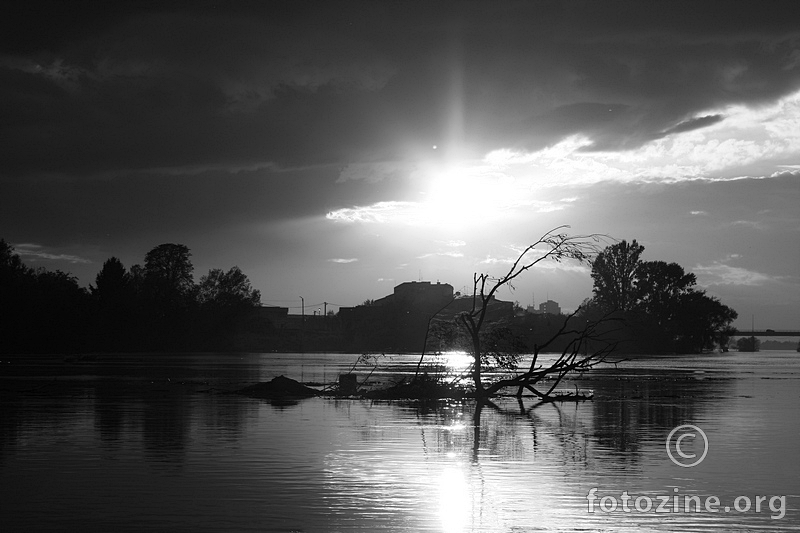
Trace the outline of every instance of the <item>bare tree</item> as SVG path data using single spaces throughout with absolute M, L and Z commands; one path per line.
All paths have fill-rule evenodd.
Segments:
M 605 316 L 595 321 L 579 319 L 581 308 L 569 315 L 563 325 L 551 338 L 541 345 L 534 346 L 532 361 L 527 369 L 519 369 L 518 364 L 521 355 L 514 350 L 506 351 L 486 346 L 484 331 L 488 309 L 498 290 L 505 286 L 513 287 L 514 280 L 541 262 L 547 260 L 562 261 L 566 260 L 587 261 L 600 251 L 599 244 L 607 238 L 601 234 L 571 235 L 562 232 L 569 226 L 559 226 L 547 232 L 522 251 L 505 274 L 495 278 L 487 274 L 475 274 L 473 280 L 472 308 L 457 315 L 456 321 L 470 337 L 473 360 L 471 372 L 477 398 L 488 398 L 507 388 L 515 388 L 519 397 L 527 390 L 542 400 L 547 401 L 554 399 L 554 389 L 569 372 L 585 370 L 605 361 L 617 345 L 611 338 L 608 324 L 616 319 Z M 540 354 L 558 339 L 568 339 L 566 346 L 556 360 L 545 365 L 540 364 Z M 484 369 L 494 364 L 511 371 L 509 375 L 488 383 L 484 383 Z M 539 384 L 545 379 L 549 380 L 547 390 L 539 390 Z

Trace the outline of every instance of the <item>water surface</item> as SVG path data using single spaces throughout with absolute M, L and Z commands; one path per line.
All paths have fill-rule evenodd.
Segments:
M 591 402 L 536 406 L 533 399 L 506 398 L 478 411 L 474 402 L 407 403 L 316 398 L 283 405 L 223 393 L 282 374 L 305 382 L 326 383 L 350 368 L 358 355 L 296 354 L 111 355 L 69 363 L 54 357 L 5 358 L 0 376 L 3 406 L 0 433 L 0 518 L 4 531 L 279 531 L 286 532 L 413 531 L 469 532 L 544 531 L 800 531 L 800 465 L 797 442 L 800 431 L 800 356 L 789 351 L 647 358 L 589 372 L 565 386 L 595 391 Z M 683 424 L 695 424 L 707 434 L 710 449 L 703 462 L 692 468 L 680 468 L 668 458 L 664 442 L 672 429 Z M 680 496 L 719 497 L 721 512 L 635 512 L 635 497 Z M 369 380 L 387 383 L 415 367 L 415 357 L 386 356 Z M 621 504 L 623 490 L 631 497 L 629 512 L 599 508 L 601 497 L 613 497 Z M 738 496 L 749 497 L 751 509 L 738 513 L 733 506 Z M 594 487 L 597 500 L 591 513 L 587 496 Z M 756 495 L 765 498 L 755 512 Z M 363 379 L 371 370 L 359 367 Z

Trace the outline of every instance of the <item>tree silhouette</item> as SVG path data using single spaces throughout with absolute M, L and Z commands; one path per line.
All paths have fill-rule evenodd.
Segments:
M 226 272 L 219 268 L 211 269 L 207 275 L 202 276 L 198 285 L 198 300 L 201 305 L 223 308 L 255 307 L 260 305 L 260 292 L 252 288 L 250 281 L 237 265 Z
M 193 271 L 193 266 L 190 260 L 191 254 L 187 245 L 167 243 L 157 246 L 147 253 L 145 257 L 143 287 L 146 299 L 156 313 L 164 317 L 169 317 L 187 308 L 193 298 L 195 288 L 192 275 Z
M 642 312 L 654 317 L 660 326 L 666 326 L 668 322 L 676 318 L 680 308 L 682 297 L 691 291 L 696 282 L 695 274 L 685 272 L 683 268 L 676 263 L 667 263 L 663 261 L 648 261 L 639 263 L 636 273 L 633 307 Z
M 630 245 L 624 240 L 603 250 L 592 264 L 592 276 L 594 280 L 594 305 L 603 311 L 619 313 L 630 328 L 630 340 L 634 341 L 633 348 L 638 351 L 651 352 L 665 351 L 692 352 L 712 348 L 715 342 L 724 345 L 733 331 L 729 324 L 738 316 L 736 312 L 699 290 L 695 289 L 696 279 L 694 273 L 687 273 L 679 264 L 660 261 L 641 261 L 640 256 L 645 249 L 634 240 Z
M 8 283 L 12 283 L 15 279 L 26 274 L 28 270 L 22 262 L 18 254 L 14 253 L 14 249 L 12 245 L 8 243 L 3 239 L 0 239 L 0 278 L 1 286 L 7 286 Z
M 724 305 L 718 299 L 706 295 L 704 291 L 692 290 L 682 296 L 677 325 L 677 348 L 680 352 L 704 350 L 713 348 L 716 343 L 725 350 L 730 337 L 735 333 L 735 329 L 729 325 L 739 316 L 736 311 Z
M 167 294 L 190 294 L 193 288 L 193 266 L 190 260 L 191 254 L 187 246 L 180 244 L 168 243 L 157 246 L 147 253 L 145 257 L 145 281 L 157 286 Z
M 42 268 L 32 269 L 24 265 L 10 244 L 0 238 L 0 352 L 72 352 L 80 349 L 85 340 L 88 293 L 80 288 L 75 277 L 60 271 L 51 272 Z
M 19 346 L 24 345 L 24 331 L 31 325 L 26 323 L 25 311 L 30 302 L 26 294 L 31 286 L 33 281 L 32 273 L 22 262 L 18 254 L 14 253 L 13 246 L 0 238 L 0 350 L 7 352 L 13 352 Z
M 235 266 L 226 272 L 221 269 L 211 269 L 208 274 L 201 277 L 197 290 L 197 299 L 199 307 L 200 324 L 204 324 L 203 330 L 197 332 L 196 337 L 205 337 L 205 345 L 220 349 L 229 349 L 235 346 L 237 337 L 241 335 L 247 336 L 248 332 L 258 334 L 260 323 L 254 320 L 251 310 L 260 306 L 260 292 L 253 289 L 248 278 L 239 267 Z
M 594 297 L 597 303 L 607 310 L 626 311 L 631 308 L 635 300 L 634 282 L 640 262 L 639 257 L 644 249 L 635 239 L 630 243 L 624 240 L 602 250 L 592 262 L 592 277 L 594 281 Z
M 97 332 L 99 348 L 116 351 L 125 348 L 129 344 L 130 332 L 132 325 L 137 320 L 134 315 L 135 305 L 135 295 L 131 281 L 131 275 L 127 273 L 121 261 L 114 256 L 104 262 L 102 269 L 96 276 L 94 288 L 90 286 L 96 314 Z
M 197 287 L 192 280 L 193 268 L 188 247 L 180 244 L 161 244 L 146 253 L 144 265 L 133 265 L 128 272 L 119 259 L 114 256 L 105 261 L 89 291 L 80 287 L 75 277 L 68 273 L 26 267 L 9 243 L 0 238 L 0 351 L 5 353 L 66 352 L 94 350 L 113 351 L 154 351 L 173 350 L 190 351 L 209 348 L 232 349 L 237 335 L 256 340 L 246 346 L 256 349 L 263 323 L 250 310 L 260 305 L 260 293 L 252 287 L 246 275 L 236 266 L 228 271 L 213 268 Z
M 196 289 L 192 278 L 193 266 L 190 260 L 191 253 L 185 245 L 168 243 L 157 246 L 146 254 L 143 270 L 132 266 L 132 275 L 134 286 L 140 289 L 138 298 L 142 316 L 140 324 L 142 339 L 147 345 L 146 349 L 165 349 L 172 350 L 189 348 L 191 344 L 192 317 L 191 313 L 195 306 L 195 295 Z
M 101 304 L 105 308 L 117 308 L 130 298 L 130 276 L 119 259 L 114 256 L 104 262 L 102 269 L 96 276 L 95 281 L 95 286 L 90 288 L 92 294 Z
M 604 237 L 598 234 L 574 236 L 558 232 L 567 226 L 561 226 L 549 231 L 523 250 L 506 273 L 498 277 L 476 273 L 473 278 L 472 308 L 459 314 L 455 320 L 469 334 L 472 356 L 472 380 L 477 398 L 488 398 L 507 388 L 515 388 L 520 397 L 526 389 L 544 401 L 554 400 L 553 392 L 564 377 L 571 372 L 590 368 L 606 360 L 616 346 L 604 325 L 613 320 L 605 315 L 595 322 L 585 322 L 575 327 L 576 312 L 568 316 L 562 327 L 545 343 L 533 347 L 533 358 L 528 368 L 519 368 L 520 354 L 523 349 L 515 340 L 508 330 L 487 328 L 487 313 L 498 289 L 511 285 L 515 279 L 541 262 L 547 260 L 560 262 L 565 260 L 586 261 L 599 250 L 597 244 Z M 542 366 L 539 357 L 540 353 L 556 341 L 565 337 L 569 339 L 560 356 L 546 366 Z M 489 368 L 498 368 L 511 372 L 511 376 L 484 383 L 484 370 Z M 539 390 L 539 384 L 548 379 L 547 390 Z M 491 330 L 491 334 L 485 335 L 485 330 Z
M 82 350 L 86 343 L 85 339 L 89 296 L 88 292 L 79 286 L 76 277 L 58 270 L 52 271 L 38 268 L 35 272 L 35 282 L 29 296 L 31 302 L 35 306 L 31 313 L 39 324 L 35 325 L 38 337 L 35 341 L 43 350 L 73 352 Z

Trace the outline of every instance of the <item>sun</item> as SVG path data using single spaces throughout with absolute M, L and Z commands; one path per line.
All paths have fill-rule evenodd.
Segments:
M 407 199 L 394 201 L 381 201 L 369 205 L 338 209 L 327 214 L 326 219 L 344 222 L 393 224 L 403 227 L 419 227 L 452 234 L 495 228 L 497 223 L 507 225 L 510 217 L 519 214 L 532 205 L 531 186 L 524 177 L 519 177 L 503 171 L 492 159 L 457 159 L 448 157 L 440 159 L 429 158 L 415 161 L 415 170 L 408 175 Z
M 514 178 L 493 173 L 484 164 L 466 161 L 455 163 L 451 162 L 441 165 L 431 165 L 424 170 L 419 214 L 423 223 L 436 226 L 446 226 L 457 225 L 468 226 L 477 222 L 484 223 L 488 220 L 500 216 L 514 206 L 519 197 L 515 188 Z

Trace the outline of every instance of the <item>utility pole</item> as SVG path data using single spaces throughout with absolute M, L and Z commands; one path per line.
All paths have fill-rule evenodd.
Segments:
M 300 338 L 300 342 L 301 352 L 305 351 L 304 350 L 304 325 L 305 321 L 304 306 L 304 298 L 300 295 L 301 303 L 301 321 Z
M 327 316 L 327 307 L 328 303 L 326 302 L 324 302 L 324 316 Z

